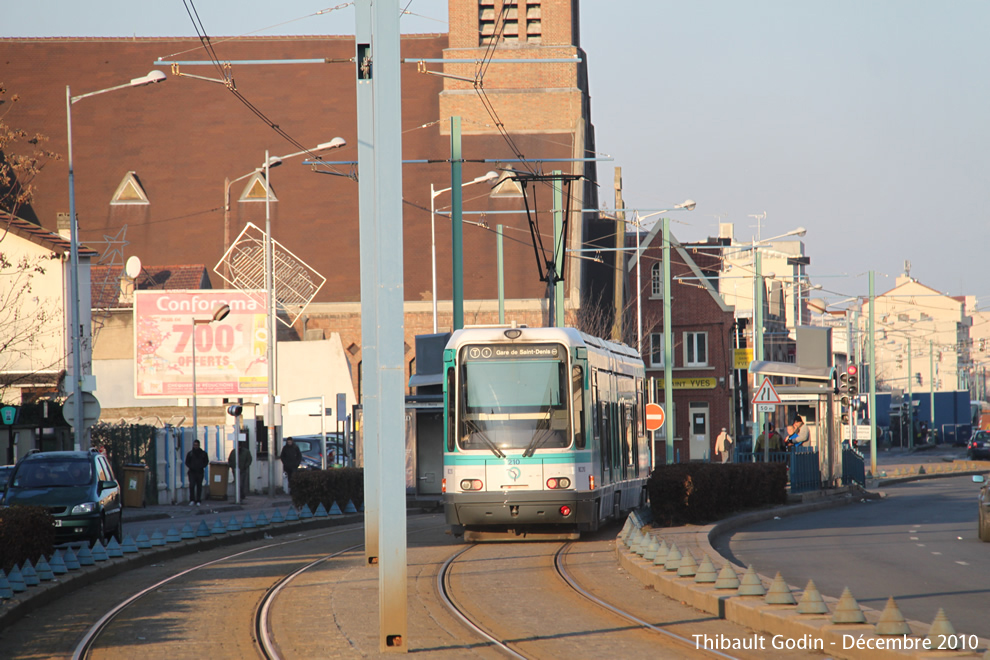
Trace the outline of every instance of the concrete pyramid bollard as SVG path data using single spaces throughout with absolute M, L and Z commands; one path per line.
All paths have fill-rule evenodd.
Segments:
M 740 584 L 738 590 L 738 595 L 745 596 L 764 596 L 766 591 L 759 576 L 755 571 L 754 566 L 749 566 L 740 580 Z
M 641 529 L 637 528 L 630 537 L 628 546 L 630 553 L 639 554 L 638 550 L 645 537 Z
M 714 584 L 717 580 L 717 573 L 713 563 L 708 555 L 705 555 L 695 574 L 695 582 L 705 584 Z
M 632 524 L 630 518 L 627 516 L 622 528 L 619 533 L 617 538 L 622 541 L 624 541 L 631 529 Z
M 255 523 L 257 527 L 262 527 L 269 526 L 270 522 L 264 512 L 260 512 L 257 517 Z
M 66 568 L 71 571 L 74 570 L 79 570 L 81 566 L 72 546 L 68 546 L 64 555 L 64 560 Z
M 227 532 L 236 532 L 241 530 L 241 525 L 236 516 L 232 516 L 228 521 L 225 528 Z
M 276 508 L 272 515 L 271 522 L 274 523 L 280 523 L 285 522 L 285 518 L 281 512 L 279 508 Z
M 123 544 L 122 543 L 121 547 L 122 552 L 126 554 L 131 553 L 136 553 L 140 550 L 134 539 L 129 535 L 125 537 Z M 68 559 L 67 561 L 67 567 L 68 565 Z
M 831 621 L 835 624 L 851 624 L 866 623 L 866 618 L 860 607 L 852 595 L 848 587 L 846 587 L 835 607 Z
M 36 569 L 38 576 L 41 581 L 49 581 L 54 580 L 54 574 L 46 558 L 42 555 L 37 562 Z
M 650 539 L 646 545 L 645 550 L 642 556 L 644 560 L 651 562 L 655 559 L 656 554 L 659 549 L 659 544 L 655 536 L 651 535 Z
M 179 531 L 172 525 L 167 532 L 164 539 L 166 543 L 176 543 L 181 542 L 182 538 Z M 192 531 L 190 526 L 190 532 Z
M 50 563 L 50 568 L 51 566 L 54 576 L 66 574 L 68 569 L 65 565 L 63 555 L 61 549 L 56 549 L 52 556 Z
M 339 506 L 336 501 L 333 501 L 330 509 L 328 513 L 332 516 L 339 516 L 343 514 Z
M 795 605 L 798 604 L 789 587 L 784 580 L 781 573 L 778 571 L 766 594 L 765 602 L 768 604 L 781 605 Z
M 290 506 L 288 512 L 285 517 L 285 522 L 294 522 L 299 520 L 299 514 L 298 510 L 294 507 Z
M 164 546 L 166 543 L 164 534 L 160 530 L 156 528 L 151 537 L 151 546 L 153 547 Z
M 720 590 L 737 589 L 740 585 L 739 579 L 735 571 L 730 563 L 726 563 L 722 568 L 719 573 L 715 583 L 715 588 Z
M 109 559 L 106 548 L 101 542 L 97 542 L 93 547 L 92 551 L 94 560 L 97 562 L 103 562 Z
M 209 537 L 212 533 L 210 528 L 205 521 L 201 521 L 195 533 L 195 537 Z
M 663 567 L 665 564 L 667 556 L 669 553 L 669 548 L 665 541 L 661 539 L 660 544 L 654 558 L 653 562 L 654 566 Z
M 345 505 L 344 512 L 346 514 L 355 514 L 358 512 L 352 500 L 348 500 L 347 504 Z
M 300 519 L 310 519 L 314 517 L 314 515 L 310 508 L 307 504 L 303 504 L 300 510 Z
M 328 516 L 328 512 L 327 512 L 326 508 L 322 502 L 319 502 L 316 510 L 314 516 L 318 518 L 324 518 Z
M 2 570 L 0 570 L 0 600 L 5 600 L 13 598 L 14 593 L 6 576 Z
M 123 556 L 123 548 L 114 536 L 107 545 L 106 549 L 108 558 L 119 558 Z M 53 570 L 56 568 L 53 562 Z M 55 571 L 57 575 L 59 573 Z
M 226 533 L 227 529 L 226 525 L 221 518 L 218 518 L 210 529 L 210 533 L 214 535 L 221 535 Z
M 138 549 L 150 549 L 152 546 L 150 538 L 144 530 L 145 529 L 140 529 L 138 535 L 135 540 L 135 543 Z
M 698 566 L 690 550 L 686 550 L 683 554 L 677 570 L 677 577 L 694 577 L 696 574 Z
M 819 591 L 813 581 L 810 579 L 797 606 L 797 612 L 801 614 L 814 615 L 827 614 L 828 610 L 827 606 Z
M 245 514 L 244 519 L 242 523 L 242 529 L 252 529 L 256 527 L 256 524 L 250 514 Z
M 893 597 L 890 597 L 875 627 L 876 634 L 881 635 L 911 635 L 911 629 L 905 618 L 899 609 Z
M 26 586 L 31 587 L 40 585 L 40 579 L 35 569 L 30 560 L 25 560 L 21 568 L 22 576 L 25 582 Z
M 18 566 L 15 564 L 11 569 L 7 576 L 7 580 L 12 591 L 16 594 L 26 591 L 27 587 L 22 574 Z
M 665 571 L 671 572 L 675 571 L 679 568 L 682 557 L 682 555 L 677 547 L 675 543 L 671 543 L 664 565 Z
M 956 650 L 959 645 L 959 639 L 953 626 L 949 621 L 945 613 L 943 608 L 939 608 L 934 620 L 929 630 L 927 638 L 932 649 Z
M 84 544 L 79 550 L 77 554 L 77 558 L 81 566 L 90 566 L 95 565 L 95 560 L 89 546 Z

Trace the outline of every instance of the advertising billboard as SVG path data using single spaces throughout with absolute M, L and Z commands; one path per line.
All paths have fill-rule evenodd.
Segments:
M 134 307 L 135 351 L 135 396 L 139 398 L 191 398 L 195 389 L 197 396 L 218 397 L 261 396 L 267 394 L 267 297 L 264 291 L 204 290 L 169 290 L 165 291 L 136 291 Z M 225 303 L 231 310 L 221 321 L 212 321 L 214 312 Z

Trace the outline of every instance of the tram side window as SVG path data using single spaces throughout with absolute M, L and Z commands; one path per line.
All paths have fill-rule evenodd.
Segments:
M 597 370 L 593 370 L 591 383 L 592 391 L 591 409 L 592 413 L 592 431 L 596 440 L 600 440 L 601 436 L 600 427 L 599 402 L 599 391 L 597 381 L 598 374 Z
M 454 451 L 456 437 L 455 426 L 455 420 L 456 402 L 454 378 L 455 370 L 448 367 L 446 375 L 445 400 L 447 419 L 447 440 L 446 444 L 448 453 Z
M 601 429 L 600 433 L 601 437 L 601 450 L 603 469 L 610 470 L 613 464 L 612 457 L 612 433 L 610 432 L 608 402 L 600 401 L 598 405 L 600 411 L 599 416 Z
M 575 448 L 585 448 L 585 419 L 583 377 L 583 370 L 581 366 L 574 366 L 572 369 L 572 408 L 574 423 L 574 442 Z

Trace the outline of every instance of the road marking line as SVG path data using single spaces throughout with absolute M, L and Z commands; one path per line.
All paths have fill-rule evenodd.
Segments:
M 941 555 L 942 553 L 940 552 L 932 551 L 931 554 L 936 555 Z
M 910 540 L 916 541 L 919 540 L 919 537 L 913 537 L 915 536 L 911 537 L 910 536 Z
M 923 543 L 917 543 L 916 545 L 919 547 L 925 547 L 925 544 Z
M 958 561 L 958 559 L 955 563 L 965 566 L 968 566 L 969 564 L 968 562 L 962 561 Z

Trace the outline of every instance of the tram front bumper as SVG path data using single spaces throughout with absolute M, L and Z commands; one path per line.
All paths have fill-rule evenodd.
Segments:
M 500 525 L 505 526 L 559 524 L 582 524 L 591 522 L 594 518 L 596 502 L 593 493 L 569 490 L 549 491 L 461 493 L 448 493 L 444 496 L 446 524 L 469 527 L 474 526 Z M 571 512 L 566 516 L 561 509 L 566 506 Z

